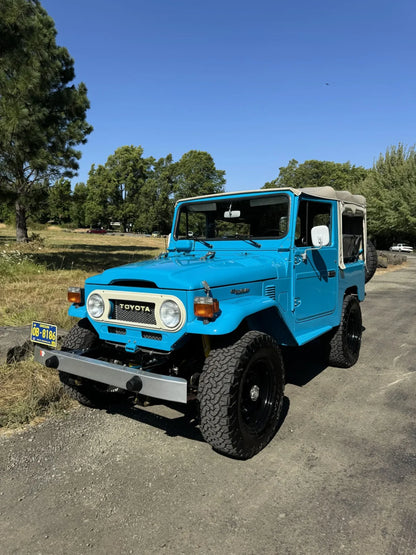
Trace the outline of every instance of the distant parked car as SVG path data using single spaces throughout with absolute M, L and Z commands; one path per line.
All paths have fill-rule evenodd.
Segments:
M 390 251 L 405 252 L 409 252 L 409 253 L 413 252 L 413 247 L 400 243 L 396 244 L 398 245 L 394 245 L 390 247 Z
M 152 232 L 152 237 L 160 237 L 160 233 L 161 232 L 156 231 Z
M 107 232 L 107 230 L 102 228 L 95 228 L 87 230 L 87 233 L 102 234 L 108 233 Z

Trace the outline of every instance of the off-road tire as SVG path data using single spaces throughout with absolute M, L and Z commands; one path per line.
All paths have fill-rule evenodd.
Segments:
M 108 405 L 111 399 L 111 395 L 108 391 L 108 386 L 91 380 L 77 378 L 76 376 L 63 372 L 59 372 L 59 377 L 65 392 L 71 397 L 83 405 L 93 408 L 101 408 Z M 96 347 L 98 343 L 98 337 L 93 328 L 87 319 L 82 319 L 70 330 L 63 340 L 61 350 L 71 352 L 84 353 Z
M 376 271 L 378 263 L 378 257 L 377 252 L 375 247 L 371 241 L 367 240 L 366 250 L 365 271 L 365 283 L 369 282 L 373 276 Z
M 279 346 L 271 336 L 257 331 L 249 331 L 233 344 L 213 349 L 207 358 L 200 378 L 198 396 L 200 407 L 200 426 L 203 437 L 212 447 L 218 451 L 239 459 L 248 459 L 260 451 L 273 437 L 277 430 L 283 402 L 284 384 L 284 365 Z
M 356 296 L 352 295 L 348 295 L 344 298 L 342 311 L 341 322 L 337 329 L 333 333 L 329 343 L 329 352 L 328 361 L 331 366 L 342 368 L 348 368 L 354 365 L 358 359 L 360 350 L 362 334 L 362 321 L 360 304 Z

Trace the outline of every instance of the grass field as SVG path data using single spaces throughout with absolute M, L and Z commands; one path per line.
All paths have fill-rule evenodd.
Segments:
M 156 257 L 165 247 L 163 238 L 144 237 L 129 234 L 99 235 L 63 230 L 57 227 L 51 227 L 34 233 L 34 240 L 27 244 L 16 244 L 14 228 L 0 226 L 0 326 L 22 326 L 38 320 L 55 324 L 69 330 L 76 321 L 67 315 L 67 287 L 72 286 L 82 286 L 86 278 L 111 267 Z M 51 410 L 64 410 L 71 402 L 62 396 L 57 376 L 30 360 L 12 365 L 0 365 L 0 428 L 24 424 Z
M 101 235 L 64 231 L 55 226 L 36 233 L 36 239 L 28 244 L 16 245 L 14 238 L 14 230 L 10 228 L 0 228 L 0 325 L 21 325 L 28 324 L 35 319 L 53 323 L 68 329 L 72 323 L 66 313 L 68 307 L 66 299 L 68 286 L 82 286 L 86 278 L 111 267 L 154 257 L 164 250 L 164 238 L 143 237 L 129 234 Z

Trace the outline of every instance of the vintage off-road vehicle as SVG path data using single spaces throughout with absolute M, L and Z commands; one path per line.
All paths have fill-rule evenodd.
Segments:
M 99 405 L 111 394 L 122 392 L 182 403 L 198 399 L 201 434 L 217 451 L 239 458 L 249 458 L 263 448 L 276 433 L 282 406 L 285 380 L 280 346 L 300 346 L 321 336 L 331 366 L 349 367 L 358 361 L 362 332 L 360 303 L 365 297 L 365 283 L 375 271 L 373 248 L 366 244 L 366 206 L 364 197 L 323 187 L 300 189 L 268 189 L 220 194 L 181 200 L 177 203 L 167 250 L 156 259 L 110 269 L 85 281 L 85 288 L 69 288 L 70 315 L 81 319 L 64 339 L 61 350 L 50 349 L 57 331 L 52 325 L 33 323 L 32 338 L 36 343 L 35 358 L 48 367 L 57 369 L 64 387 L 84 405 Z

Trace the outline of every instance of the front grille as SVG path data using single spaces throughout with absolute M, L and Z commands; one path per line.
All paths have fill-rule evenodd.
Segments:
M 111 319 L 145 325 L 156 325 L 155 312 L 155 304 L 153 303 L 118 300 L 110 300 L 113 306 L 113 309 Z

